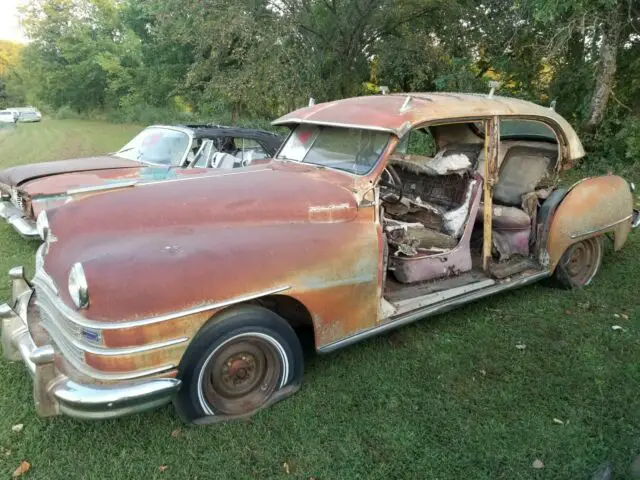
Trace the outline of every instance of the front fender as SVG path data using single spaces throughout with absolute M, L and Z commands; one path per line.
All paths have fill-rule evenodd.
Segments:
M 611 232 L 615 233 L 614 247 L 617 251 L 624 245 L 631 229 L 631 222 L 633 210 L 633 199 L 630 187 L 626 180 L 618 176 L 610 175 L 588 178 L 577 183 L 570 189 L 555 211 L 549 227 L 544 256 L 548 255 L 548 268 L 553 272 L 561 257 L 569 246 L 582 240 Z

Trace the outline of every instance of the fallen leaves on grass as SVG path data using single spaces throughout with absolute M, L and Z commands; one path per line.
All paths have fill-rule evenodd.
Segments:
M 526 344 L 524 344 L 520 342 L 514 346 L 519 350 L 524 351 L 526 348 Z
M 167 470 L 168 466 L 166 465 L 161 465 L 160 467 L 159 465 L 159 470 L 161 473 Z
M 172 438 L 177 438 L 180 436 L 181 432 L 181 428 L 177 427 L 179 428 L 174 429 L 170 434 Z
M 284 462 L 283 465 L 284 470 L 286 474 L 290 474 L 290 468 L 287 462 Z
M 532 467 L 535 469 L 540 469 L 544 468 L 544 464 L 541 460 L 537 459 L 533 461 Z
M 625 320 L 629 320 L 629 316 L 625 314 L 621 314 L 621 317 Z
M 553 422 L 560 425 L 564 425 L 564 422 L 561 420 L 557 418 L 553 418 Z
M 23 430 L 24 426 L 23 424 L 17 424 L 12 426 L 12 431 L 15 433 L 19 433 Z
M 29 471 L 31 467 L 30 463 L 26 461 L 22 461 L 18 467 L 15 470 L 12 475 L 13 478 L 17 478 L 21 476 Z
M 624 328 L 618 325 L 614 325 L 610 328 L 614 331 L 627 331 Z

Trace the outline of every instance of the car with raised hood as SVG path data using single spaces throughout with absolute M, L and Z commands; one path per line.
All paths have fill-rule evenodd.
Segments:
M 207 173 L 212 167 L 225 169 L 246 166 L 254 162 L 261 162 L 274 155 L 284 138 L 276 134 L 257 129 L 208 125 L 195 125 L 175 126 L 155 125 L 146 128 L 115 153 L 103 156 L 47 162 L 10 167 L 0 172 L 0 216 L 25 238 L 39 239 L 36 222 L 38 214 L 42 211 L 85 196 L 162 181 L 191 177 Z
M 33 376 L 36 411 L 41 415 L 67 414 L 79 418 L 108 418 L 152 408 L 171 401 L 185 422 L 207 423 L 247 416 L 298 391 L 303 376 L 303 354 L 298 332 L 313 330 L 316 351 L 327 353 L 430 315 L 553 276 L 564 287 L 577 288 L 590 284 L 603 259 L 603 240 L 611 237 L 615 251 L 622 248 L 632 229 L 640 223 L 638 212 L 633 210 L 633 186 L 617 175 L 587 178 L 567 188 L 558 186 L 558 174 L 585 154 L 574 128 L 553 110 L 524 101 L 489 95 L 416 93 L 352 98 L 306 107 L 279 118 L 273 125 L 290 127 L 291 133 L 271 162 L 232 171 L 216 170 L 210 175 L 183 182 L 167 182 L 86 198 L 40 214 L 39 230 L 44 242 L 37 253 L 35 277 L 28 282 L 21 267 L 10 270 L 14 299 L 1 307 L 3 348 L 6 358 L 24 361 Z

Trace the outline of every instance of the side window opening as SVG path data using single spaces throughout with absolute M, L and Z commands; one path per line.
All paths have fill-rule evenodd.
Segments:
M 203 140 L 202 144 L 196 155 L 195 159 L 192 164 L 193 167 L 203 168 L 207 168 L 211 166 L 210 163 L 212 155 L 216 150 L 213 140 L 207 139 Z
M 259 142 L 255 140 L 246 138 L 235 138 L 235 144 L 238 149 L 234 156 L 239 159 L 240 159 L 243 165 L 252 163 L 252 161 L 266 158 L 268 155 Z
M 410 155 L 416 155 L 428 157 L 433 157 L 437 152 L 437 148 L 435 140 L 433 136 L 428 128 L 419 129 L 413 130 L 402 139 L 395 152 Z

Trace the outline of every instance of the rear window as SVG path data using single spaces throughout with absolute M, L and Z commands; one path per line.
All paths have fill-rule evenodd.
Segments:
M 501 140 L 519 139 L 528 140 L 539 140 L 548 141 L 556 143 L 557 139 L 555 133 L 550 127 L 539 121 L 518 119 L 502 119 L 500 122 L 500 136 Z M 474 122 L 473 126 L 479 136 L 484 136 L 484 122 Z

